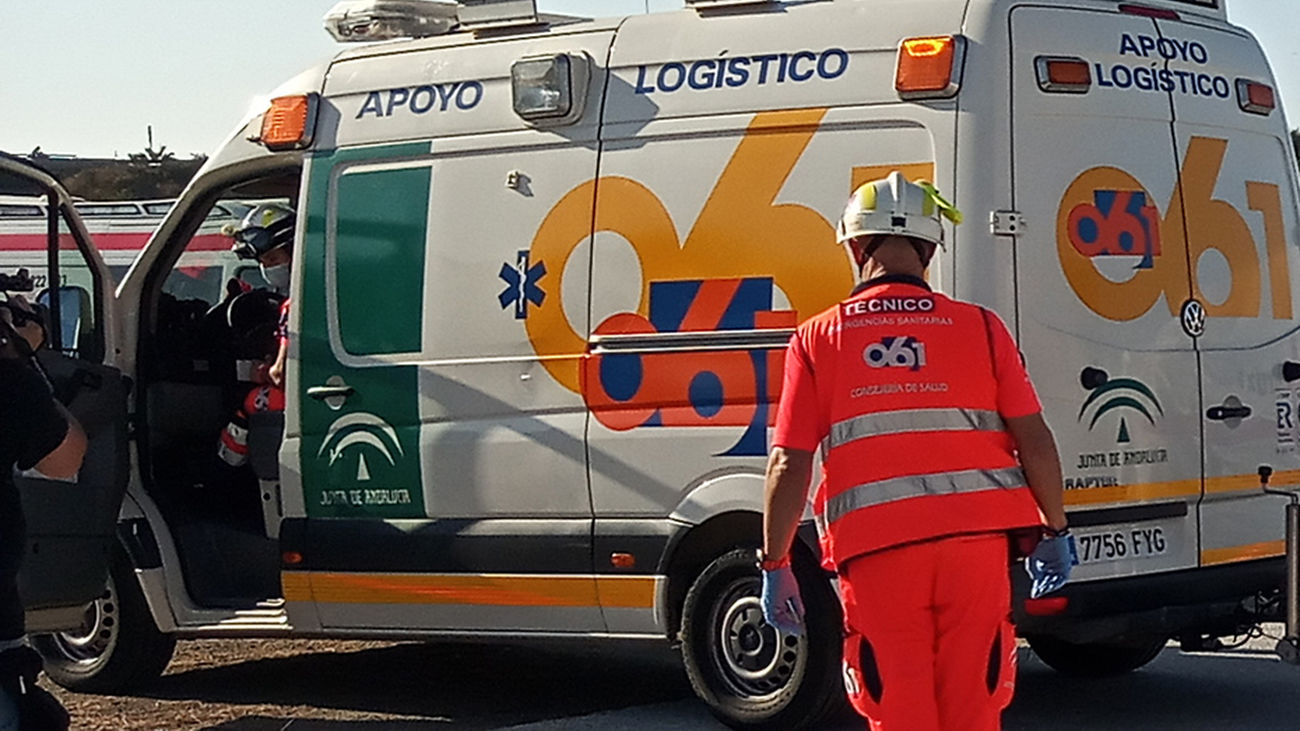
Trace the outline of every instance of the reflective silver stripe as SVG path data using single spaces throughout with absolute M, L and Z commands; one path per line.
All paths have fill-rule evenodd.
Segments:
M 823 445 L 828 450 L 862 438 L 891 434 L 928 431 L 1005 431 L 1005 424 L 997 411 L 954 408 L 933 408 L 929 409 L 899 410 L 869 413 L 834 423 Z
M 992 470 L 976 470 L 908 476 L 860 484 L 828 499 L 821 525 L 828 526 L 853 511 L 909 498 L 932 495 L 945 495 L 1022 487 L 1027 484 L 1022 469 L 1017 467 Z

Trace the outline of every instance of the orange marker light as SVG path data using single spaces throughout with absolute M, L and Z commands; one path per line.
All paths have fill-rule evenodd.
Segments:
M 634 554 L 624 553 L 611 553 L 611 565 L 616 568 L 625 569 L 630 569 L 635 568 L 636 560 Z
M 304 558 L 302 554 L 296 551 L 287 551 L 282 554 L 282 561 L 284 565 L 291 566 L 295 566 L 300 564 L 303 562 Z
M 903 99 L 940 98 L 955 96 L 959 88 L 962 65 L 964 58 L 965 40 L 960 35 L 904 39 L 900 45 L 895 88 Z
M 1087 93 L 1092 84 L 1090 67 L 1087 61 L 1074 57 L 1061 57 L 1041 56 L 1035 59 L 1036 74 L 1039 87 L 1043 92 L 1080 94 Z
M 302 149 L 310 146 L 314 133 L 318 103 L 318 94 L 311 94 L 280 97 L 272 100 L 270 106 L 264 114 L 261 129 L 260 141 L 270 150 L 281 150 Z

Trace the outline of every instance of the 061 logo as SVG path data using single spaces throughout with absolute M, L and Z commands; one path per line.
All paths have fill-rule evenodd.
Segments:
M 869 344 L 864 350 L 863 357 L 868 366 L 875 368 L 896 367 L 918 370 L 926 365 L 926 349 L 923 343 L 910 336 L 884 337 L 881 342 Z
M 1061 199 L 1057 219 L 1057 252 L 1066 280 L 1080 300 L 1096 314 L 1114 321 L 1130 321 L 1146 315 L 1163 299 L 1170 315 L 1177 315 L 1182 304 L 1192 299 L 1205 303 L 1206 316 L 1252 318 L 1263 316 L 1263 277 L 1269 279 L 1270 313 L 1274 319 L 1289 320 L 1293 315 L 1290 268 L 1286 234 L 1287 220 L 1279 184 L 1261 181 L 1221 179 L 1229 141 L 1217 138 L 1191 137 L 1173 190 L 1162 217 L 1150 192 L 1129 172 L 1105 165 L 1084 171 L 1070 184 Z M 1202 290 L 1200 257 L 1214 250 L 1228 266 L 1227 291 L 1222 298 L 1207 297 Z M 1238 204 L 1216 197 L 1216 189 L 1239 196 L 1243 184 L 1248 211 L 1239 210 Z M 1264 242 L 1260 248 L 1245 213 L 1262 225 Z M 1133 262 L 1130 271 L 1121 273 L 1112 264 L 1126 256 Z

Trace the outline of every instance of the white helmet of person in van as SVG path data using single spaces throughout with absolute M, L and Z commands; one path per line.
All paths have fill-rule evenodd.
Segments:
M 293 209 L 282 203 L 264 203 L 258 205 L 248 212 L 240 224 L 229 233 L 236 240 L 231 250 L 241 259 L 256 259 L 261 265 L 263 275 L 272 286 L 282 289 L 287 286 L 289 278 L 289 265 L 295 228 L 296 216 Z
M 928 263 L 933 252 L 920 242 L 927 242 L 941 248 L 944 244 L 942 218 L 958 225 L 962 219 L 960 211 L 941 196 L 935 187 L 927 181 L 910 182 L 897 170 L 884 178 L 870 181 L 858 187 L 851 196 L 837 227 L 837 242 L 850 246 L 854 258 L 859 264 L 871 255 L 875 248 L 889 235 L 910 238 L 923 262 Z

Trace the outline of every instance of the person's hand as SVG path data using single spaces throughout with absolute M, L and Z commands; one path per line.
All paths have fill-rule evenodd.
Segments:
M 32 351 L 36 351 L 44 344 L 46 335 L 40 316 L 32 306 L 20 295 L 9 295 L 6 307 L 0 307 L 0 318 L 25 340 Z M 17 318 L 13 317 L 15 310 L 22 314 Z
M 804 608 L 796 579 L 790 566 L 769 570 L 763 570 L 761 601 L 763 616 L 768 624 L 785 633 L 797 636 L 803 635 Z
M 1061 535 L 1044 537 L 1026 561 L 1026 569 L 1031 579 L 1030 598 L 1036 599 L 1063 588 L 1069 580 L 1073 565 L 1078 564 L 1077 551 L 1073 535 L 1067 532 Z
M 284 376 L 285 364 L 282 358 L 277 357 L 275 361 L 268 366 L 266 370 L 266 375 L 269 383 L 279 388 L 284 388 Z

